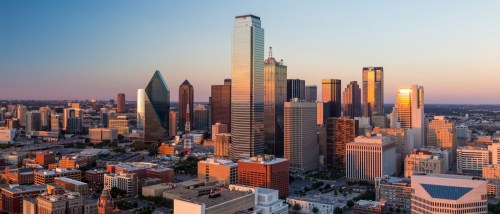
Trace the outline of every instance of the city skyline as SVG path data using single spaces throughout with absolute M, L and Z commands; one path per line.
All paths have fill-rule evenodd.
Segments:
M 499 2 L 487 2 L 480 4 L 463 1 L 448 1 L 421 3 L 378 3 L 366 2 L 362 4 L 322 2 L 305 8 L 299 4 L 287 5 L 278 2 L 243 5 L 230 2 L 215 4 L 200 2 L 181 3 L 173 2 L 152 2 L 145 4 L 126 1 L 115 4 L 108 2 L 100 3 L 97 7 L 78 2 L 66 2 L 44 3 L 27 1 L 2 3 L 0 24 L 5 30 L 5 34 L 0 35 L 0 73 L 9 77 L 0 79 L 0 99 L 82 100 L 95 98 L 99 100 L 115 99 L 117 93 L 124 92 L 128 101 L 136 101 L 136 92 L 155 70 L 160 70 L 165 77 L 167 85 L 179 85 L 187 78 L 198 90 L 193 100 L 207 102 L 210 95 L 210 87 L 231 76 L 231 41 L 232 17 L 250 12 L 262 18 L 266 32 L 265 47 L 276 47 L 275 55 L 281 57 L 288 66 L 289 79 L 306 79 L 306 85 L 320 86 L 322 79 L 342 79 L 342 89 L 351 81 L 361 82 L 361 71 L 364 66 L 384 66 L 384 103 L 394 103 L 396 89 L 409 85 L 416 84 L 426 86 L 426 104 L 499 104 L 498 90 L 495 86 L 495 76 L 499 75 L 495 36 L 500 32 L 494 20 L 499 20 L 495 12 L 500 6 Z M 173 88 L 171 101 L 177 101 L 177 89 Z M 216 10 L 221 4 L 225 6 L 224 10 Z M 297 11 L 301 11 L 302 16 L 295 16 Z M 377 15 L 370 14 L 374 10 L 379 11 Z M 274 10 L 272 5 L 279 7 L 279 11 Z M 414 10 L 424 11 L 415 15 Z M 321 89 L 318 94 L 321 100 Z

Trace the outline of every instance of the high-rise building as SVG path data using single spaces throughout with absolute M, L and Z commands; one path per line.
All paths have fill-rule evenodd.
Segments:
M 169 122 L 170 100 L 170 92 L 159 70 L 157 70 L 150 81 L 145 90 L 144 97 L 144 140 L 148 142 L 156 141 L 162 138 L 169 129 Z
M 283 146 L 284 124 L 283 119 L 284 103 L 287 97 L 287 67 L 283 64 L 283 60 L 279 61 L 278 63 L 272 55 L 272 50 L 270 46 L 269 57 L 265 60 L 264 71 L 264 130 L 265 154 L 271 154 L 277 157 L 283 157 L 284 153 L 283 152 L 284 144 Z
M 343 94 L 343 116 L 347 116 L 351 118 L 351 119 L 355 117 L 360 117 L 362 116 L 361 101 L 361 90 L 359 86 L 356 81 L 351 81 L 347 86 L 344 91 Z
M 478 147 L 464 146 L 466 147 L 459 147 L 457 150 L 457 172 L 470 175 L 481 175 L 483 166 L 489 165 L 490 155 L 489 157 L 489 152 L 486 148 Z
M 212 126 L 211 131 L 212 129 L 211 135 L 212 133 L 212 139 L 213 141 L 217 141 L 217 135 L 220 134 L 224 133 L 228 133 L 228 126 L 226 124 L 216 123 Z
M 375 178 L 375 184 L 376 200 L 380 200 L 382 199 L 386 200 L 386 205 L 389 210 L 399 210 L 403 213 L 410 213 L 411 207 L 411 180 L 407 178 L 402 178 L 386 176 Z
M 342 103 L 341 96 L 341 80 L 337 79 L 323 79 L 322 82 L 322 99 L 325 105 L 324 110 L 325 114 L 327 114 L 323 116 L 327 118 L 332 117 L 340 117 L 341 115 L 341 107 Z
M 375 127 L 384 128 L 389 128 L 389 121 L 386 115 L 384 114 L 374 114 L 376 115 L 372 115 L 371 120 L 372 125 L 375 129 Z
M 456 131 L 454 123 L 451 122 L 445 119 L 444 116 L 435 116 L 433 120 L 429 124 L 427 134 L 427 140 L 426 142 L 427 146 L 443 148 L 449 148 L 455 151 L 457 146 Z
M 189 117 L 190 122 L 191 120 L 191 125 L 190 130 L 193 130 L 194 126 L 193 121 L 194 95 L 194 91 L 193 86 L 188 82 L 190 81 L 186 80 L 180 85 L 179 90 L 179 123 L 181 130 L 185 130 L 186 120 L 188 110 L 190 114 Z M 189 110 L 187 109 L 188 107 L 189 105 Z
M 315 169 L 318 167 L 319 161 L 319 146 L 317 141 L 316 114 L 316 103 L 312 102 L 301 102 L 296 99 L 292 102 L 285 102 L 284 107 L 284 158 L 288 160 L 290 164 L 290 170 L 294 171 L 303 172 Z
M 63 112 L 64 112 L 63 125 L 63 130 L 65 130 L 67 134 L 68 133 L 74 133 L 81 132 L 83 128 L 83 119 L 82 112 L 80 109 L 70 108 L 65 108 Z
M 37 131 L 41 130 L 41 115 L 39 111 L 30 111 L 26 113 L 26 132 Z
M 214 155 L 215 157 L 224 158 L 229 158 L 230 153 L 231 135 L 231 134 L 226 133 L 216 134 L 216 140 L 214 140 L 215 142 Z
M 59 133 L 60 131 L 60 115 L 54 112 L 50 114 L 50 131 Z
M 317 86 L 315 85 L 306 85 L 305 88 L 305 101 L 308 102 L 316 102 L 317 100 Z
M 110 194 L 110 190 L 105 188 L 102 192 L 100 198 L 99 197 L 97 208 L 98 206 L 98 214 L 112 214 L 114 209 L 114 203 L 112 198 Z
M 358 120 L 349 119 L 343 118 L 334 118 L 334 124 L 335 128 L 334 135 L 333 140 L 334 138 L 334 154 L 327 154 L 329 155 L 333 155 L 333 164 L 327 165 L 328 167 L 333 169 L 338 172 L 345 172 L 346 162 L 346 145 L 351 142 L 354 142 L 355 138 L 359 135 L 358 128 L 359 124 Z
M 411 179 L 412 195 L 411 210 L 411 214 L 438 213 L 484 214 L 488 213 L 487 190 L 487 186 L 486 181 L 469 176 L 442 174 L 426 174 L 422 175 L 413 175 Z
M 136 123 L 137 128 L 141 128 L 142 129 L 144 128 L 145 114 L 145 105 L 146 93 L 144 89 L 138 89 L 137 96 L 137 114 L 136 118 L 137 124 Z
M 457 138 L 466 139 L 470 138 L 469 137 L 468 133 L 469 129 L 468 131 L 468 126 L 462 124 L 456 127 L 457 134 Z
M 490 145 L 488 145 L 488 149 L 491 156 L 491 163 L 494 164 L 500 164 L 500 143 L 493 143 Z
M 26 119 L 27 107 L 23 105 L 20 105 L 20 103 L 17 107 L 17 117 L 19 120 L 21 126 L 26 126 Z
M 41 129 L 44 130 L 49 130 L 50 122 L 50 117 L 51 109 L 47 106 L 43 107 L 40 107 L 39 112 L 40 112 L 41 122 Z
M 244 159 L 263 154 L 264 150 L 264 64 L 263 62 L 264 58 L 264 30 L 261 26 L 261 22 L 259 17 L 252 15 L 235 16 L 235 25 L 233 33 L 232 56 L 231 114 L 231 132 L 232 136 L 231 153 L 231 159 L 235 160 Z
M 375 114 L 384 114 L 384 88 L 383 71 L 383 67 L 364 67 L 362 72 L 363 86 L 362 92 L 363 94 L 363 117 L 370 117 Z
M 397 120 L 395 121 L 391 121 L 391 128 L 402 128 L 406 130 L 411 130 L 413 136 L 414 148 L 420 148 L 424 146 L 424 91 L 422 86 L 414 85 L 410 88 L 403 88 L 399 89 L 395 106 L 392 113 L 391 120 Z
M 198 179 L 204 180 L 208 182 L 209 181 L 218 181 L 223 183 L 227 188 L 231 184 L 237 184 L 237 178 L 238 164 L 237 164 L 230 160 L 218 159 L 213 158 L 209 158 L 198 162 Z
M 118 93 L 117 96 L 116 100 L 117 106 L 117 110 L 116 108 L 117 113 L 124 113 L 126 108 L 125 103 L 125 94 L 123 93 Z
M 126 192 L 127 197 L 133 197 L 137 196 L 138 192 L 139 185 L 139 181 L 138 177 L 136 173 L 127 173 L 122 172 L 118 173 L 104 174 L 104 189 L 111 189 L 115 187 Z
M 178 113 L 174 111 L 170 111 L 169 116 L 169 136 L 172 137 L 177 135 L 177 121 Z
M 395 144 L 389 138 L 378 136 L 364 137 L 366 136 L 360 136 L 355 138 L 355 141 L 347 144 L 346 159 L 346 179 L 353 182 L 360 181 L 374 183 L 376 177 L 380 177 L 386 175 L 393 176 L 396 172 L 396 153 Z
M 218 123 L 226 124 L 228 127 L 228 132 L 231 133 L 231 79 L 224 79 L 224 85 L 212 85 L 211 88 L 211 125 Z
M 208 131 L 210 127 L 209 126 L 209 114 L 208 109 L 204 106 L 206 105 L 199 104 L 198 105 L 194 107 L 192 115 L 193 114 L 194 115 L 192 125 L 193 123 L 192 127 L 197 130 L 204 130 Z
M 287 197 L 289 188 L 289 164 L 288 160 L 275 157 L 271 155 L 266 155 L 262 156 L 255 156 L 248 159 L 240 160 L 238 162 L 238 184 L 256 187 L 268 188 L 278 190 L 280 197 Z
M 292 99 L 298 98 L 300 100 L 305 100 L 305 80 L 297 79 L 287 79 L 286 88 L 287 86 L 287 93 L 286 97 L 287 101 L 290 101 Z

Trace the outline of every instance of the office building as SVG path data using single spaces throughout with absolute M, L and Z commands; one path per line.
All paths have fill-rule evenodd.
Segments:
M 445 174 L 448 170 L 446 165 L 446 157 L 441 154 L 433 153 L 426 151 L 421 151 L 417 150 L 405 157 L 404 174 L 405 177 L 411 177 L 413 174 L 430 173 Z
M 459 147 L 457 150 L 457 172 L 470 175 L 481 175 L 483 166 L 489 165 L 490 155 L 489 157 L 489 152 L 486 148 L 478 147 L 464 146 L 466 147 Z
M 57 168 L 53 170 L 35 170 L 34 173 L 34 184 L 37 185 L 54 183 L 54 179 L 58 177 L 66 177 L 74 180 L 81 181 L 81 172 L 80 170 L 70 169 L 61 168 Z
M 500 164 L 500 143 L 493 143 L 490 145 L 488 145 L 488 151 L 490 152 L 491 158 L 491 163 L 494 164 Z
M 126 116 L 118 116 L 117 118 L 111 119 L 108 120 L 108 128 L 111 129 L 117 129 L 118 134 L 121 135 L 128 135 L 129 133 L 129 121 Z
M 232 136 L 231 153 L 231 159 L 235 160 L 244 159 L 263 154 L 264 152 L 264 67 L 264 30 L 261 26 L 261 22 L 259 17 L 252 15 L 235 16 L 235 25 L 233 33 L 232 56 L 231 111 L 231 132 Z
M 85 180 L 88 182 L 89 188 L 94 189 L 100 187 L 104 184 L 104 174 L 108 174 L 109 173 L 107 170 L 101 169 L 94 169 L 90 170 L 87 170 L 85 173 Z
M 256 197 L 255 206 L 252 210 L 257 213 L 268 214 L 288 214 L 288 205 L 284 201 L 279 198 L 278 190 L 263 188 L 246 186 L 236 185 L 230 185 L 229 188 L 230 190 L 235 191 L 251 192 L 255 193 Z
M 283 139 L 284 133 L 283 129 L 284 127 L 283 116 L 284 108 L 284 104 L 287 100 L 287 66 L 283 65 L 283 60 L 277 62 L 272 55 L 272 50 L 270 46 L 269 57 L 265 60 L 264 71 L 264 130 L 265 154 L 271 154 L 277 157 L 283 157 L 284 151 Z
M 214 156 L 220 158 L 229 158 L 231 145 L 230 147 L 231 141 L 231 134 L 223 133 L 221 134 L 219 134 L 216 136 L 214 152 Z
M 114 203 L 112 198 L 110 194 L 110 190 L 105 188 L 102 192 L 98 201 L 97 207 L 98 211 L 98 214 L 112 214 L 114 209 Z
M 214 193 L 208 195 L 198 196 L 192 197 L 188 199 L 183 199 L 179 198 L 174 200 L 174 213 L 206 214 L 232 213 L 236 213 L 243 212 L 241 213 L 249 212 L 255 207 L 257 195 L 253 192 L 239 191 L 233 191 L 227 190 Z
M 175 146 L 171 145 L 168 143 L 162 143 L 158 148 L 158 154 L 161 155 L 168 155 L 173 156 L 177 154 Z
M 462 125 L 457 126 L 456 128 L 457 138 L 461 139 L 465 139 L 470 140 L 469 133 L 469 131 L 468 126 L 462 124 Z
M 124 113 L 126 112 L 125 99 L 125 94 L 123 93 L 118 93 L 117 95 L 116 102 L 117 106 L 116 111 L 118 113 Z
M 146 88 L 142 98 L 145 100 L 140 102 L 144 102 L 144 115 L 143 119 L 144 129 L 144 141 L 151 142 L 156 141 L 164 136 L 169 129 L 169 122 L 170 100 L 170 92 L 160 72 L 157 70 L 154 74 L 152 78 Z
M 176 136 L 177 135 L 178 125 L 177 127 L 178 121 L 178 113 L 174 111 L 170 111 L 169 116 L 169 136 L 172 137 Z
M 178 105 L 179 112 L 179 126 L 181 130 L 185 130 L 186 121 L 188 116 L 190 117 L 189 120 L 192 123 L 193 119 L 194 97 L 194 91 L 193 86 L 188 82 L 190 81 L 186 80 L 180 85 L 179 90 L 179 107 Z M 194 124 L 191 124 L 190 130 L 193 130 L 193 126 Z M 189 116 L 187 112 L 191 113 L 189 114 Z
M 355 141 L 347 144 L 346 164 L 346 180 L 352 182 L 365 182 L 374 183 L 374 178 L 386 175 L 393 176 L 396 172 L 396 145 L 388 138 L 380 136 L 372 136 L 370 137 L 360 136 L 355 138 Z
M 41 115 L 39 111 L 30 111 L 26 113 L 26 132 L 37 131 L 41 130 Z
M 427 146 L 443 148 L 449 148 L 453 150 L 451 151 L 456 151 L 457 142 L 455 125 L 451 122 L 445 119 L 444 116 L 435 116 L 433 120 L 429 123 L 427 133 L 427 138 L 426 142 Z
M 488 213 L 487 192 L 487 186 L 486 181 L 469 176 L 442 174 L 427 174 L 423 175 L 414 175 L 411 179 L 412 193 L 411 214 L 437 213 L 485 214 Z
M 35 162 L 39 164 L 46 167 L 50 164 L 52 164 L 56 162 L 55 159 L 55 153 L 51 151 L 38 151 L 40 152 L 36 152 L 35 157 Z
M 136 118 L 136 123 L 137 121 L 136 127 L 140 129 L 144 129 L 145 115 L 145 104 L 146 94 L 145 89 L 138 89 L 137 94 L 137 104 L 136 109 L 137 113 Z
M 324 104 L 324 118 L 335 117 L 340 117 L 341 115 L 341 107 L 342 103 L 341 96 L 342 91 L 341 90 L 341 80 L 337 79 L 323 79 L 322 82 L 322 100 Z
M 217 141 L 217 135 L 220 134 L 224 133 L 228 133 L 228 126 L 226 124 L 216 123 L 213 125 L 211 131 L 212 129 L 211 135 L 212 133 L 212 139 L 213 141 Z
M 138 175 L 134 173 L 129 173 L 122 172 L 118 173 L 104 174 L 104 189 L 111 189 L 115 187 L 126 192 L 127 197 L 133 197 L 137 196 L 138 193 L 139 183 Z
M 289 161 L 285 159 L 277 158 L 271 155 L 265 155 L 263 156 L 255 156 L 251 158 L 238 161 L 238 184 L 243 185 L 273 189 L 278 190 L 280 197 L 288 197 L 289 181 Z
M 25 168 L 11 169 L 8 167 L 6 167 L 4 173 L 1 175 L 2 179 L 3 179 L 9 183 L 14 184 L 18 184 L 22 185 L 25 184 L 33 184 L 34 182 L 34 172 L 35 168 Z
M 65 108 L 63 111 L 63 130 L 65 130 L 67 134 L 68 133 L 77 133 L 82 131 L 83 125 L 83 117 L 82 112 L 80 109 L 70 108 Z
M 289 101 L 296 98 L 302 101 L 305 100 L 305 80 L 295 79 L 287 79 L 287 85 L 286 83 L 287 90 L 286 101 Z
M 106 140 L 112 142 L 118 139 L 118 129 L 110 128 L 93 128 L 89 129 L 89 137 L 91 142 L 101 142 Z
M 2 194 L 1 197 L 1 201 L 0 205 L 3 212 L 13 214 L 19 214 L 23 213 L 23 199 L 32 199 L 36 198 L 40 194 L 42 194 L 45 190 L 45 185 L 7 185 L 1 189 Z
M 78 193 L 74 192 L 67 192 L 63 190 L 61 186 L 52 184 L 47 186 L 47 190 L 45 193 L 39 194 L 36 200 L 37 213 L 41 214 L 56 213 L 65 213 L 78 214 L 83 213 L 84 202 L 84 198 Z
M 490 164 L 492 165 L 483 166 L 482 171 L 482 177 L 488 180 L 493 181 L 500 182 L 500 164 Z
M 362 87 L 363 99 L 363 117 L 370 117 L 376 114 L 384 114 L 384 88 L 383 67 L 364 67 L 362 73 L 363 89 Z
M 355 117 L 361 117 L 362 115 L 361 94 L 361 90 L 359 86 L 356 81 L 351 81 L 347 86 L 344 91 L 343 94 L 343 115 L 352 119 Z
M 236 184 L 237 180 L 238 164 L 237 164 L 230 160 L 212 158 L 208 158 L 208 159 L 198 162 L 198 179 L 207 181 L 217 181 L 223 184 L 227 187 L 231 184 Z
M 60 115 L 54 112 L 50 114 L 50 130 L 51 132 L 55 132 L 59 133 L 61 128 L 60 125 Z
M 387 210 L 399 210 L 403 213 L 410 213 L 411 207 L 411 180 L 407 178 L 392 177 L 388 176 L 384 176 L 375 178 L 375 185 L 376 201 L 382 200 L 382 199 L 386 201 Z
M 212 125 L 216 123 L 226 124 L 228 127 L 228 133 L 232 132 L 231 131 L 231 79 L 225 79 L 223 85 L 211 85 L 211 121 Z
M 387 128 L 389 128 L 389 120 L 385 114 L 374 114 L 376 115 L 372 115 L 371 119 L 372 125 L 372 127 Z
M 317 86 L 315 85 L 306 85 L 305 88 L 305 101 L 308 102 L 316 102 L 318 100 L 317 97 Z
M 17 110 L 17 119 L 18 119 L 21 126 L 25 127 L 26 126 L 26 122 L 27 118 L 26 120 L 27 107 L 23 105 L 19 104 L 18 103 Z
M 194 120 L 191 120 L 192 128 L 193 126 L 194 130 L 199 130 L 208 131 L 210 126 L 209 125 L 209 112 L 205 105 L 199 104 L 193 108 Z
M 358 128 L 359 124 L 358 120 L 349 119 L 345 118 L 334 118 L 334 138 L 333 136 L 334 142 L 334 154 L 326 154 L 329 155 L 333 155 L 333 163 L 330 163 L 328 166 L 338 172 L 344 173 L 346 165 L 346 145 L 351 142 L 354 142 L 355 138 L 359 135 Z M 333 139 L 329 135 L 328 139 Z M 327 134 L 331 134 L 331 132 L 327 132 Z
M 423 86 L 414 85 L 410 88 L 402 88 L 398 90 L 397 97 L 395 107 L 393 110 L 391 120 L 393 120 L 393 116 L 395 121 L 391 121 L 391 128 L 402 128 L 406 130 L 411 130 L 413 139 L 414 148 L 418 149 L 424 146 L 424 103 L 424 95 Z
M 82 195 L 87 195 L 88 191 L 88 184 L 83 182 L 74 180 L 69 178 L 63 177 L 58 177 L 54 179 L 54 183 L 57 184 L 61 185 L 68 191 L 72 192 L 76 192 Z
M 319 166 L 319 146 L 317 141 L 316 114 L 316 103 L 312 102 L 301 102 L 297 99 L 295 99 L 290 102 L 284 102 L 284 158 L 288 160 L 290 165 L 290 170 L 295 171 L 303 172 L 315 169 Z
M 385 200 L 378 201 L 360 200 L 354 203 L 354 213 L 359 214 L 385 214 L 387 211 L 386 207 Z

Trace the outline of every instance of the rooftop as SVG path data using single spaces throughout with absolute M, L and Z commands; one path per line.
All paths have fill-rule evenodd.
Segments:
M 213 194 L 201 196 L 199 197 L 191 198 L 186 201 L 189 201 L 193 203 L 205 204 L 206 208 L 209 208 L 217 205 L 222 204 L 228 201 L 234 200 L 248 195 L 255 194 L 253 193 L 244 192 L 238 191 L 222 191 Z
M 237 163 L 235 163 L 231 160 L 221 159 L 211 158 L 209 158 L 203 161 L 199 161 L 202 163 L 206 163 L 215 164 L 231 166 L 237 166 Z
M 16 185 L 10 185 L 6 187 L 3 187 L 2 189 L 12 193 L 14 194 L 16 193 L 20 193 L 36 191 L 45 191 L 46 189 L 46 185 L 20 185 L 14 184 Z
M 55 178 L 55 180 L 60 180 L 64 182 L 70 183 L 76 185 L 86 185 L 86 183 L 75 180 L 69 178 L 63 177 L 57 177 L 59 178 Z
M 263 164 L 270 165 L 279 163 L 287 161 L 286 159 L 280 158 L 276 158 L 272 155 L 266 155 L 262 156 L 257 156 L 246 159 L 239 160 L 239 162 L 250 163 Z

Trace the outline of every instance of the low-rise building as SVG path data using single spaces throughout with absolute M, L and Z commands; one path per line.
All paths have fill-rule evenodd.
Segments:
M 254 208 L 255 204 L 255 193 L 251 192 L 237 191 L 228 191 L 226 190 L 198 197 L 194 197 L 189 199 L 174 199 L 174 213 L 208 214 L 231 213 L 236 213 L 242 211 L 249 211 Z
M 160 184 L 159 184 L 147 186 L 142 187 L 142 195 L 144 196 L 148 196 L 155 197 L 159 196 L 161 197 L 164 191 L 165 192 L 167 190 L 172 189 L 176 186 L 175 185 L 171 183 L 162 183 Z
M 359 214 L 385 214 L 386 212 L 385 200 L 378 201 L 362 200 L 360 200 L 356 202 L 354 206 L 354 213 Z
M 436 173 L 443 174 L 447 172 L 445 164 L 445 158 L 440 154 L 435 154 L 425 151 L 419 151 L 417 150 L 406 156 L 405 160 L 404 175 L 406 177 L 410 177 L 416 173 Z
M 41 214 L 50 213 L 67 213 L 76 214 L 83 213 L 84 209 L 84 199 L 79 193 L 73 192 L 66 192 L 62 190 L 60 186 L 51 184 L 52 185 L 47 185 L 47 192 L 46 192 L 37 196 L 37 213 Z
M 79 181 L 64 177 L 59 177 L 54 179 L 55 182 L 53 183 L 62 185 L 67 191 L 80 193 L 82 195 L 87 195 L 88 191 L 88 184 L 83 182 Z
M 115 187 L 126 192 L 128 198 L 129 197 L 133 197 L 137 196 L 138 192 L 139 184 L 139 180 L 137 174 L 133 173 L 128 173 L 122 172 L 118 173 L 104 174 L 104 188 L 111 189 Z
M 459 147 L 457 150 L 457 172 L 470 175 L 482 175 L 482 167 L 489 165 L 490 158 L 488 148 L 464 146 L 466 147 Z
M 92 143 L 93 142 L 101 142 L 105 140 L 114 141 L 118 139 L 118 131 L 117 129 L 105 128 L 93 128 L 89 129 L 89 137 Z
M 108 174 L 109 173 L 107 170 L 101 169 L 94 169 L 90 170 L 87 170 L 85 173 L 85 178 L 88 182 L 89 186 L 89 188 L 94 189 L 100 187 L 102 187 L 104 184 L 104 174 Z
M 0 207 L 1 205 L 1 210 L 7 213 L 14 214 L 19 214 L 23 213 L 23 199 L 32 198 L 36 198 L 37 196 L 45 191 L 46 187 L 45 185 L 11 185 L 2 188 L 1 200 Z
M 228 160 L 212 158 L 208 158 L 208 159 L 198 162 L 198 179 L 204 179 L 207 181 L 219 181 L 223 182 L 226 187 L 230 184 L 237 184 L 237 177 L 238 165 L 232 161 Z
M 33 184 L 34 182 L 34 174 L 35 168 L 25 168 L 11 169 L 7 167 L 2 175 L 2 179 L 4 179 L 10 183 L 23 185 L 24 184 Z
M 411 180 L 407 178 L 402 178 L 385 176 L 383 177 L 377 177 L 375 180 L 376 201 L 385 200 L 385 204 L 387 209 L 396 210 L 400 210 L 404 213 L 410 213 L 411 209 Z
M 35 170 L 34 175 L 34 183 L 37 184 L 45 184 L 54 183 L 54 179 L 57 177 L 65 177 L 73 179 L 79 181 L 81 181 L 81 171 L 79 170 L 74 170 L 62 168 L 56 168 L 58 169 L 50 170 Z

